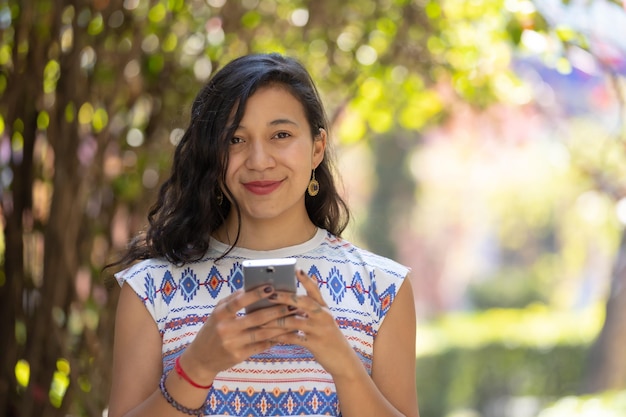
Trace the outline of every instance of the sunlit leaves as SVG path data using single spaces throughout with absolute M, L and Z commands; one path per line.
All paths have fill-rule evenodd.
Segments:
M 12 59 L 11 56 L 11 46 L 6 44 L 0 46 L 0 66 L 11 66 Z
M 37 128 L 40 130 L 46 130 L 48 127 L 50 120 L 49 114 L 45 111 L 40 111 L 37 117 Z
M 147 62 L 146 68 L 147 70 L 147 74 L 158 75 L 163 69 L 165 65 L 165 57 L 160 54 L 153 54 L 148 57 Z
M 93 17 L 89 24 L 87 28 L 87 33 L 93 36 L 95 36 L 99 34 L 103 31 L 104 27 L 104 21 L 102 16 L 100 13 L 96 13 Z
M 493 82 L 494 92 L 500 102 L 518 105 L 528 104 L 532 98 L 532 92 L 529 86 L 521 81 L 518 77 L 511 73 L 502 73 L 495 76 Z
M 390 41 L 397 33 L 398 26 L 391 18 L 387 16 L 383 16 L 376 21 L 376 27 L 378 31 L 386 37 L 386 42 Z
M 168 10 L 175 12 L 178 12 L 182 10 L 185 4 L 185 0 L 167 0 L 167 6 Z
M 241 19 L 241 23 L 245 29 L 252 29 L 259 25 L 262 19 L 262 17 L 260 13 L 255 10 L 251 10 L 244 14 Z
M 432 20 L 436 20 L 440 18 L 441 16 L 442 11 L 441 6 L 439 1 L 432 1 L 432 0 L 427 3 L 425 7 L 425 11 L 428 17 Z
M 87 102 L 83 104 L 80 108 L 78 112 L 78 122 L 83 125 L 89 124 L 92 122 L 93 118 L 94 109 L 92 105 L 92 104 Z
M 93 114 L 92 125 L 94 133 L 98 133 L 104 129 L 108 124 L 108 115 L 107 111 L 103 108 L 97 108 Z
M 165 38 L 163 41 L 161 46 L 163 51 L 167 53 L 172 52 L 177 48 L 178 42 L 178 37 L 173 33 L 169 33 Z
M 71 123 L 75 120 L 76 114 L 76 110 L 75 106 L 73 102 L 69 102 L 66 106 L 64 110 L 64 113 L 65 119 L 67 123 Z
M 151 22 L 155 23 L 159 23 L 163 21 L 165 19 L 167 12 L 165 5 L 162 3 L 157 3 L 157 4 L 153 6 L 150 10 L 148 14 L 148 18 Z
M 401 109 L 399 120 L 400 125 L 404 128 L 410 130 L 420 130 L 430 123 L 437 114 L 443 110 L 443 104 L 438 95 L 433 91 L 428 90 L 421 93 L 411 95 L 405 107 Z
M 65 359 L 59 359 L 57 362 L 57 369 L 54 373 L 49 393 L 49 398 L 52 405 L 58 408 L 60 408 L 69 384 L 70 380 L 69 376 L 70 370 L 69 362 Z
M 427 5 L 426 12 L 433 19 L 440 19 L 439 24 L 442 30 L 440 34 L 431 36 L 428 41 L 428 47 L 431 53 L 450 66 L 449 76 L 456 91 L 462 98 L 483 106 L 495 99 L 493 81 L 498 75 L 509 71 L 510 61 L 510 47 L 517 36 L 509 32 L 511 22 L 517 18 L 503 11 L 502 3 L 497 1 L 475 1 L 470 3 L 458 0 L 448 0 L 437 5 L 432 2 Z M 441 77 L 444 73 L 439 71 L 436 76 Z
M 17 157 L 21 159 L 20 155 L 23 153 L 24 145 L 24 137 L 22 133 L 22 132 L 15 130 L 17 131 L 14 131 L 11 137 L 11 150 L 14 156 L 14 158 Z
M 347 111 L 341 122 L 339 130 L 339 138 L 343 144 L 348 144 L 355 143 L 363 138 L 367 131 L 367 124 L 359 112 L 355 111 Z
M 28 384 L 30 376 L 30 367 L 28 362 L 24 360 L 18 360 L 15 366 L 15 376 L 18 384 L 23 387 L 26 387 Z
M 567 43 L 576 42 L 574 43 L 584 42 L 584 35 L 576 31 L 572 27 L 562 25 L 558 25 L 554 30 L 554 32 L 562 42 Z

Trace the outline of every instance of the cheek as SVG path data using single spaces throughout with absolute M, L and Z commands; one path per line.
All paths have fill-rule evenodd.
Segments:
M 226 169 L 225 176 L 225 182 L 227 186 L 231 185 L 235 182 L 235 178 L 237 173 L 237 166 L 236 161 L 230 160 Z

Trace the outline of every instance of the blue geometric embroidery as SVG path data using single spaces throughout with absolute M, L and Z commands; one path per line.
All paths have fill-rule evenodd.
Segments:
M 358 302 L 363 306 L 365 299 L 365 293 L 364 284 L 359 272 L 356 272 L 353 278 L 351 285 L 352 290 Z
M 262 390 L 257 397 L 255 401 L 254 405 L 250 410 L 251 415 L 258 416 L 268 416 L 273 411 L 277 409 L 277 404 L 275 400 L 264 390 Z
M 309 270 L 308 275 L 311 276 L 315 277 L 318 283 L 318 286 L 321 281 L 322 281 L 322 277 L 321 274 L 318 269 L 315 265 L 312 265 L 310 269 Z
M 231 407 L 226 408 L 228 414 L 231 414 L 232 412 L 236 413 L 240 415 L 251 415 L 250 404 L 245 398 L 244 394 L 237 389 L 233 394 L 232 398 L 224 405 L 228 405 Z
M 176 284 L 174 279 L 170 271 L 166 271 L 161 286 L 160 291 L 165 302 L 169 305 L 175 294 L 177 290 Z
M 213 415 L 215 414 L 237 416 L 289 416 L 319 414 L 319 415 L 340 416 L 336 393 L 331 390 L 320 391 L 315 388 L 311 391 L 295 391 L 291 389 L 285 392 L 269 392 L 264 389 L 260 391 L 242 391 L 238 389 L 230 392 L 212 388 L 207 397 L 206 406 L 204 410 L 205 414 Z
M 225 394 L 220 390 L 211 389 L 211 390 L 207 398 L 207 405 L 205 408 L 205 414 L 225 414 L 227 408 L 225 400 Z
M 186 268 L 183 272 L 182 277 L 180 282 L 181 290 L 183 294 L 183 298 L 187 301 L 191 301 L 191 299 L 195 296 L 196 292 L 199 287 L 199 282 L 194 272 L 191 268 Z
M 396 292 L 395 285 L 391 284 L 380 296 L 381 308 L 381 317 L 387 313 L 393 301 Z
M 283 394 L 279 404 L 279 409 L 283 409 L 282 414 L 287 415 L 294 415 L 296 410 L 297 410 L 299 405 L 299 400 L 292 390 L 290 388 L 289 391 Z
M 381 301 L 378 295 L 375 278 L 374 273 L 370 271 L 370 278 L 371 286 L 369 294 L 370 302 L 373 308 L 373 313 L 377 315 L 381 319 Z
M 334 267 L 330 270 L 330 275 L 328 279 L 328 284 L 331 291 L 331 294 L 335 302 L 340 302 L 344 295 L 346 290 L 344 281 L 342 278 L 338 268 Z
M 241 264 L 238 262 L 233 265 L 233 267 L 230 272 L 230 276 L 229 281 L 228 279 L 232 292 L 233 292 L 243 287 L 243 273 Z
M 306 395 L 303 402 L 308 415 L 312 413 L 326 415 L 335 415 L 334 412 L 332 397 L 330 397 L 324 393 L 317 390 L 318 389 L 314 389 Z
M 154 284 L 154 280 L 150 274 L 148 273 L 146 277 L 145 282 L 146 297 L 150 302 L 150 304 L 154 305 L 154 301 L 156 296 L 156 289 Z
M 214 265 L 210 271 L 204 284 L 212 297 L 216 299 L 220 291 L 223 284 L 223 280 L 221 275 L 218 270 Z

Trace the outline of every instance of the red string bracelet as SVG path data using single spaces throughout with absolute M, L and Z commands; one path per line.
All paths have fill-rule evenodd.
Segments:
M 180 356 L 178 356 L 175 361 L 175 365 L 174 368 L 177 374 L 183 378 L 186 381 L 193 386 L 200 389 L 210 389 L 213 385 L 214 384 L 210 384 L 206 386 L 201 385 L 192 380 L 185 372 L 180 364 Z

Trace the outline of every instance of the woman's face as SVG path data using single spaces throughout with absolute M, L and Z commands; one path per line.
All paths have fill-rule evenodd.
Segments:
M 308 221 L 304 200 L 305 193 L 310 180 L 312 170 L 322 161 L 326 142 L 326 133 L 323 129 L 314 139 L 302 105 L 285 87 L 278 85 L 271 85 L 259 89 L 247 100 L 243 117 L 234 135 L 230 140 L 229 159 L 226 175 L 226 185 L 240 207 L 243 225 L 278 219 L 286 223 L 296 225 L 300 222 Z

